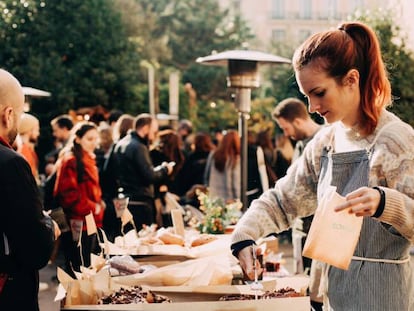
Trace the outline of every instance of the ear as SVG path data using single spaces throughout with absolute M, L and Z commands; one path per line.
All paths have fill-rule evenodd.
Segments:
M 359 72 L 357 69 L 350 69 L 343 79 L 343 85 L 352 87 L 354 86 L 359 87 L 359 81 L 360 77 Z
M 147 124 L 142 127 L 142 128 L 146 136 L 150 131 L 151 125 L 151 124 Z
M 292 123 L 296 128 L 301 128 L 302 125 L 304 120 L 300 118 L 295 118 Z
M 8 129 L 12 127 L 13 125 L 14 120 L 13 115 L 14 112 L 12 107 L 8 106 L 3 109 L 3 112 L 1 116 L 1 121 L 4 125 L 5 128 Z

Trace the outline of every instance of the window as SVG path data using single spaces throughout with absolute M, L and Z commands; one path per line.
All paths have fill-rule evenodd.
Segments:
M 319 14 L 319 18 L 322 19 L 329 19 L 336 18 L 337 16 L 337 0 L 323 0 L 322 3 L 322 8 L 320 13 Z
M 281 19 L 285 18 L 285 0 L 272 0 L 272 6 L 271 10 L 272 14 L 272 19 Z
M 350 12 L 348 13 L 353 13 L 357 10 L 363 9 L 365 4 L 364 5 L 364 0 L 354 0 L 350 1 Z
M 286 33 L 284 29 L 273 29 L 272 32 L 272 38 L 273 40 L 278 42 L 285 41 L 286 37 Z
M 236 14 L 240 14 L 241 10 L 241 0 L 232 0 L 231 7 L 232 12 Z
M 300 18 L 303 19 L 311 19 L 312 15 L 312 1 L 310 0 L 301 0 L 300 3 Z

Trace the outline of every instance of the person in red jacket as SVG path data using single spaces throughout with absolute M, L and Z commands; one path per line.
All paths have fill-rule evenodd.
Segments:
M 79 271 L 81 265 L 86 267 L 90 267 L 90 257 L 91 253 L 99 254 L 100 250 L 98 242 L 98 234 L 100 233 L 88 235 L 86 229 L 86 216 L 93 215 L 97 228 L 102 228 L 102 223 L 105 205 L 102 199 L 102 195 L 99 180 L 98 169 L 96 165 L 94 152 L 98 143 L 98 131 L 96 125 L 90 122 L 85 123 L 78 123 L 73 130 L 73 138 L 60 154 L 57 166 L 57 176 L 54 193 L 59 203 L 63 208 L 70 224 L 71 230 L 67 235 L 62 236 L 62 242 L 67 262 L 75 271 Z M 66 270 L 70 273 L 68 266 Z

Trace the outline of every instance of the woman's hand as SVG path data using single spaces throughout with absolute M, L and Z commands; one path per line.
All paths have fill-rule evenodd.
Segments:
M 249 246 L 244 248 L 239 252 L 238 257 L 240 264 L 241 267 L 244 272 L 244 273 L 250 280 L 254 280 L 255 274 L 255 272 L 253 266 L 253 253 L 252 255 L 253 247 Z M 257 275 L 261 274 L 263 270 L 258 260 L 256 260 L 256 263 Z M 260 256 L 260 249 L 256 247 L 256 254 Z
M 61 234 L 61 231 L 56 221 L 52 220 L 54 227 L 54 234 L 55 240 L 57 240 Z
M 346 202 L 336 207 L 335 210 L 336 212 L 341 211 L 345 209 L 349 209 L 349 213 L 353 213 L 357 216 L 373 216 L 377 210 L 380 202 L 381 196 L 378 190 L 368 187 L 362 187 L 344 196 L 346 197 Z
M 105 201 L 104 203 L 103 199 L 100 203 L 96 203 L 95 208 L 94 214 L 97 215 L 99 215 L 103 209 L 104 211 L 106 207 Z

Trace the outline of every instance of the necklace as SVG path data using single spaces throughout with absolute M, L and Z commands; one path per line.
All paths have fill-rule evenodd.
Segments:
M 359 123 L 357 123 L 351 127 L 347 127 L 341 122 L 339 122 L 340 127 L 347 138 L 351 140 L 360 140 L 362 137 L 359 130 L 360 126 Z

